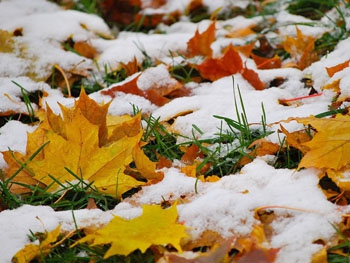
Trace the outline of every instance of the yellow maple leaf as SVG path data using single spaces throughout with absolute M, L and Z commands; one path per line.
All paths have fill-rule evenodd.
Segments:
M 350 140 L 349 136 L 350 132 L 350 116 L 346 115 L 338 115 L 334 118 L 317 118 L 313 117 L 303 118 L 294 118 L 298 122 L 306 125 L 308 124 L 315 128 L 317 131 L 312 140 L 303 144 L 310 149 L 303 157 L 298 167 L 299 168 L 305 167 L 306 168 L 312 167 L 319 168 L 332 169 L 336 171 L 340 171 L 348 166 L 350 162 L 350 155 L 348 154 L 350 151 Z
M 31 243 L 26 245 L 13 256 L 12 261 L 14 263 L 27 263 L 32 262 L 32 260 L 36 258 L 40 258 L 42 255 L 46 255 L 50 253 L 51 249 L 55 248 L 55 243 L 59 237 L 60 233 L 61 226 L 59 225 L 57 228 L 49 232 L 45 233 L 45 238 L 38 244 Z
M 107 113 L 109 104 L 100 106 L 82 91 L 79 101 L 71 109 L 61 105 L 62 116 L 55 115 L 48 106 L 46 116 L 42 117 L 42 122 L 34 132 L 28 135 L 28 141 L 26 155 L 16 154 L 18 162 L 12 162 L 12 167 L 5 171 L 5 176 L 10 177 L 9 171 L 14 171 L 13 165 L 18 168 L 21 163 L 25 163 L 25 169 L 22 169 L 21 177 L 30 177 L 50 187 L 50 191 L 56 191 L 61 185 L 79 180 L 93 182 L 93 186 L 103 192 L 120 197 L 125 192 L 144 183 L 125 173 L 130 163 L 135 161 L 137 169 L 148 165 L 144 172 L 140 168 L 139 172 L 145 179 L 160 180 L 163 176 L 155 171 L 156 165 L 147 158 L 140 149 L 140 142 L 143 132 L 141 125 L 141 114 L 131 117 L 120 116 L 119 122 L 114 116 L 111 128 L 107 127 Z M 40 153 L 31 158 L 40 146 L 47 143 Z M 5 152 L 6 160 L 10 158 L 11 154 Z
M 104 256 L 104 259 L 114 255 L 127 255 L 138 248 L 143 253 L 152 245 L 166 245 L 170 244 L 179 251 L 181 252 L 182 250 L 180 243 L 182 239 L 188 236 L 185 231 L 185 226 L 176 222 L 178 215 L 176 205 L 166 209 L 162 209 L 160 206 L 152 205 L 143 205 L 143 214 L 140 216 L 130 220 L 127 220 L 120 217 L 116 216 L 104 227 L 92 233 L 77 241 L 73 246 L 78 243 L 91 242 L 92 246 L 107 244 L 111 244 L 111 246 Z

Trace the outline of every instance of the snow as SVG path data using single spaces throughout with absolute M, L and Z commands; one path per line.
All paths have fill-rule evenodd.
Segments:
M 318 171 L 311 169 L 299 171 L 291 169 L 276 169 L 269 165 L 269 156 L 254 159 L 238 173 L 226 176 L 216 182 L 205 183 L 184 175 L 175 167 L 164 169 L 165 178 L 159 183 L 143 187 L 141 191 L 120 203 L 112 211 L 86 210 L 56 212 L 45 206 L 24 206 L 17 209 L 0 211 L 0 248 L 1 262 L 10 262 L 13 255 L 30 241 L 27 236 L 30 232 L 52 230 L 60 224 L 65 231 L 74 229 L 73 216 L 80 227 L 106 224 L 114 214 L 129 219 L 141 215 L 141 204 L 159 204 L 164 199 L 178 201 L 179 220 L 187 226 L 192 239 L 196 239 L 206 230 L 216 231 L 224 237 L 248 235 L 257 221 L 253 214 L 256 208 L 267 206 L 275 207 L 274 212 L 279 218 L 271 224 L 274 234 L 271 240 L 271 247 L 280 248 L 276 262 L 310 262 L 313 254 L 323 247 L 313 242 L 317 240 L 324 240 L 326 244 L 336 233 L 331 224 L 339 223 L 346 208 L 342 210 L 328 201 L 318 186 Z M 67 71 L 73 68 L 92 71 L 96 66 L 93 61 L 63 50 L 60 43 L 71 37 L 76 41 L 88 41 L 101 53 L 97 60 L 99 67 L 118 68 L 121 63 L 127 63 L 135 57 L 140 64 L 145 58 L 145 54 L 155 60 L 168 64 L 181 62 L 181 56 L 171 56 L 169 51 L 185 51 L 187 42 L 198 28 L 201 33 L 212 22 L 207 20 L 197 24 L 181 21 L 170 26 L 159 25 L 164 34 L 152 34 L 120 32 L 116 39 L 101 39 L 99 35 L 110 35 L 107 25 L 98 17 L 73 11 L 64 11 L 54 4 L 43 0 L 9 0 L 0 2 L 0 29 L 12 32 L 21 28 L 22 35 L 14 38 L 15 53 L 0 53 L 0 112 L 27 112 L 26 105 L 20 100 L 22 90 L 11 81 L 17 82 L 28 91 L 40 90 L 47 93 L 42 105 L 48 104 L 56 114 L 60 112 L 57 102 L 67 106 L 72 105 L 75 100 L 62 97 L 60 90 L 54 90 L 43 81 L 50 75 L 52 66 L 58 64 Z M 332 91 L 323 91 L 322 95 L 290 106 L 282 106 L 277 100 L 308 95 L 300 80 L 305 74 L 312 74 L 315 89 L 321 91 L 322 87 L 340 78 L 340 87 L 344 96 L 349 94 L 349 69 L 345 69 L 330 78 L 325 69 L 350 59 L 348 48 L 350 39 L 345 39 L 338 44 L 335 50 L 303 71 L 291 68 L 256 70 L 262 80 L 268 83 L 278 76 L 287 80 L 279 87 L 274 87 L 258 92 L 239 74 L 223 78 L 211 83 L 187 84 L 192 96 L 174 99 L 160 108 L 144 98 L 131 94 L 117 93 L 110 105 L 109 113 L 115 115 L 132 114 L 132 104 L 162 121 L 177 117 L 171 128 L 190 138 L 193 136 L 193 124 L 201 129 L 202 134 L 195 134 L 199 138 L 213 137 L 222 121 L 212 116 L 217 115 L 236 119 L 234 95 L 240 89 L 249 123 L 260 123 L 263 105 L 268 123 L 276 123 L 291 117 L 304 117 L 327 111 L 334 95 Z M 27 140 L 26 134 L 36 128 L 12 119 L 0 128 L 0 151 L 12 150 L 24 152 Z M 260 18 L 249 19 L 238 17 L 217 24 L 217 39 L 212 46 L 215 55 L 221 54 L 221 48 L 227 45 L 227 41 L 237 41 L 224 39 L 226 25 L 237 29 L 258 23 Z M 146 70 L 138 80 L 140 88 L 146 90 L 157 84 L 172 84 L 165 64 L 161 65 Z M 286 35 L 295 34 L 295 27 L 290 23 L 311 21 L 282 11 L 276 16 L 280 33 Z M 204 1 L 212 12 L 225 4 L 244 7 L 251 1 Z M 300 30 L 309 35 L 319 35 L 328 30 L 325 23 L 314 27 L 300 26 Z M 166 11 L 184 10 L 189 1 L 167 1 Z M 100 103 L 111 101 L 110 97 L 97 92 L 89 96 Z M 291 122 L 282 124 L 290 131 L 298 129 L 302 125 Z M 276 132 L 268 137 L 271 141 L 278 143 L 280 139 Z M 245 60 L 250 69 L 256 66 L 250 59 Z M 279 124 L 271 124 L 270 131 L 277 131 Z M 0 157 L 0 169 L 7 165 Z

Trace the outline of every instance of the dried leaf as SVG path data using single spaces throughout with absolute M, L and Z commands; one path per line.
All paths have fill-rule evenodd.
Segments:
M 138 248 L 142 252 L 144 252 L 152 245 L 166 245 L 170 244 L 179 251 L 181 252 L 182 250 L 180 243 L 182 239 L 187 237 L 184 226 L 176 222 L 178 217 L 176 205 L 166 209 L 162 209 L 160 206 L 150 205 L 143 205 L 143 213 L 142 215 L 131 220 L 126 220 L 120 217 L 116 216 L 111 220 L 109 224 L 93 233 L 89 234 L 76 243 L 91 242 L 91 245 L 111 244 L 111 246 L 104 256 L 104 259 L 114 255 L 127 255 Z
M 254 54 L 252 54 L 252 57 L 256 64 L 258 69 L 268 69 L 281 68 L 282 64 L 282 62 L 281 58 L 277 55 L 273 56 L 275 57 L 269 58 L 261 57 Z
M 284 49 L 289 53 L 296 63 L 298 67 L 302 70 L 309 66 L 314 62 L 318 60 L 317 52 L 316 54 L 315 49 L 315 41 L 316 39 L 312 36 L 308 36 L 304 35 L 300 29 L 296 27 L 297 34 L 295 38 L 293 37 L 287 36 L 285 41 L 282 44 Z
M 226 50 L 224 54 L 220 59 L 210 58 L 206 58 L 200 65 L 195 66 L 199 70 L 202 77 L 209 80 L 214 81 L 223 77 L 238 73 L 243 70 L 243 63 L 241 58 L 237 51 L 236 52 L 231 44 Z
M 345 68 L 349 67 L 349 64 L 350 60 L 348 60 L 344 62 L 332 67 L 326 67 L 327 72 L 329 76 L 329 77 L 333 77 L 333 75 L 340 71 L 341 71 Z
M 255 41 L 254 41 L 250 43 L 245 45 L 239 46 L 234 46 L 233 48 L 238 52 L 242 54 L 246 57 L 249 58 L 251 55 L 255 45 Z
M 7 53 L 13 52 L 15 47 L 15 42 L 13 38 L 13 36 L 10 32 L 3 30 L 0 29 L 0 52 Z
M 237 29 L 234 30 L 226 34 L 226 37 L 229 38 L 242 38 L 255 33 L 251 28 L 255 26 L 253 24 L 248 27 Z
M 310 149 L 301 160 L 298 167 L 299 169 L 303 167 L 308 168 L 310 167 L 332 169 L 336 171 L 340 171 L 349 165 L 350 161 L 350 154 L 346 154 L 350 152 L 350 141 L 349 137 L 350 129 L 350 116 L 337 115 L 335 118 L 328 119 L 311 117 L 307 118 L 295 118 L 296 121 L 305 125 L 310 125 L 316 129 L 317 131 L 312 140 L 303 144 Z
M 216 241 L 215 245 L 211 248 L 209 252 L 201 253 L 196 253 L 199 255 L 194 257 L 193 258 L 192 253 L 190 258 L 185 258 L 187 257 L 183 254 L 185 253 L 180 254 L 178 253 L 166 253 L 164 257 L 165 262 L 170 263 L 203 263 L 224 262 L 228 262 L 228 253 L 231 247 L 232 239 L 231 239 L 221 242 Z
M 45 233 L 45 239 L 41 240 L 39 244 L 33 244 L 33 243 L 25 245 L 25 247 L 20 250 L 13 256 L 12 261 L 12 262 L 17 263 L 28 263 L 35 259 L 41 259 L 41 257 L 46 255 L 50 253 L 51 249 L 55 247 L 55 244 L 54 244 L 57 240 L 60 234 L 60 230 L 61 226 L 59 225 L 58 227 L 50 232 Z
M 102 2 L 102 14 L 103 18 L 107 21 L 114 22 L 123 25 L 129 25 L 135 21 L 135 17 L 138 12 L 139 12 L 142 5 L 141 1 L 139 0 L 105 0 L 103 1 Z
M 138 72 L 139 72 L 139 65 L 137 60 L 135 56 L 133 59 L 133 60 L 125 64 L 126 63 L 119 63 L 123 66 L 121 67 L 124 68 L 126 72 L 126 76 L 130 76 Z
M 75 42 L 73 47 L 80 55 L 90 59 L 94 59 L 97 54 L 97 51 L 92 45 L 85 41 L 78 41 L 80 42 Z
M 175 98 L 189 95 L 189 91 L 179 82 L 173 78 L 169 76 L 159 76 L 158 75 L 159 79 L 155 76 L 151 85 L 146 89 L 140 89 L 138 85 L 138 80 L 142 75 L 137 76 L 128 81 L 123 83 L 125 84 L 117 85 L 107 90 L 102 90 L 101 92 L 102 94 L 111 96 L 113 99 L 115 96 L 115 92 L 121 92 L 128 93 L 140 96 L 145 98 L 157 106 L 161 106 L 167 103 L 171 99 Z M 142 74 L 150 74 L 145 72 Z M 153 67 L 148 70 L 154 69 Z
M 134 117 L 125 118 L 125 116 L 120 116 L 121 120 L 117 125 L 115 116 L 113 124 L 109 129 L 106 124 L 106 116 L 109 104 L 99 105 L 82 92 L 80 99 L 75 104 L 73 108 L 67 108 L 61 105 L 61 109 L 63 117 L 55 115 L 48 107 L 47 116 L 33 133 L 29 134 L 26 155 L 17 154 L 17 158 L 20 162 L 10 163 L 9 167 L 5 172 L 5 177 L 10 177 L 16 169 L 20 168 L 20 163 L 26 163 L 26 176 L 47 185 L 51 185 L 50 190 L 55 192 L 61 184 L 76 181 L 78 177 L 94 184 L 100 191 L 119 196 L 130 189 L 145 184 L 124 173 L 130 168 L 129 164 L 133 161 L 137 164 L 136 168 L 143 168 L 138 172 L 145 178 L 157 181 L 161 179 L 162 175 L 155 172 L 156 165 L 148 160 L 140 151 L 140 141 L 143 132 L 141 126 L 141 115 L 139 114 Z M 37 140 L 39 143 L 49 142 L 35 158 L 28 160 L 38 149 Z M 10 153 L 4 152 L 8 161 Z
M 250 262 L 259 263 L 273 263 L 278 253 L 279 249 L 271 248 L 268 247 L 268 243 L 265 236 L 264 227 L 261 225 L 255 225 L 249 237 L 243 237 L 238 239 L 235 247 L 240 251 L 236 262 L 243 263 L 252 263 Z
M 243 69 L 242 73 L 241 73 L 244 78 L 257 90 L 262 90 L 265 88 L 265 84 L 260 80 L 259 76 L 255 71 L 244 66 Z
M 310 149 L 303 144 L 311 140 L 311 138 L 310 136 L 305 130 L 297 131 L 290 133 L 281 125 L 280 126 L 281 130 L 286 136 L 286 140 L 288 145 L 299 150 L 304 154 Z
M 212 22 L 210 26 L 204 31 L 205 32 L 199 33 L 198 28 L 196 31 L 194 37 L 191 38 L 187 43 L 188 56 L 190 57 L 197 56 L 197 55 L 202 56 L 211 57 L 213 52 L 211 48 L 211 44 L 214 42 L 215 38 L 215 22 Z

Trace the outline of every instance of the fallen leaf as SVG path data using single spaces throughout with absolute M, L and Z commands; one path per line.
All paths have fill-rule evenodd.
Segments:
M 229 38 L 242 38 L 252 34 L 257 34 L 250 28 L 252 28 L 256 25 L 253 24 L 249 26 L 244 28 L 236 29 L 226 34 L 226 37 Z
M 315 40 L 317 39 L 312 36 L 308 36 L 304 35 L 300 29 L 297 26 L 296 29 L 297 34 L 296 37 L 287 36 L 285 40 L 282 44 L 284 49 L 289 53 L 294 61 L 295 61 L 298 68 L 302 70 L 309 66 L 314 62 L 318 60 L 317 52 L 316 54 L 315 49 Z
M 119 116 L 120 122 L 116 121 L 116 117 L 108 123 L 112 126 L 107 128 L 106 116 L 109 103 L 101 106 L 92 100 L 82 91 L 81 96 L 72 109 L 60 105 L 63 117 L 55 115 L 48 106 L 46 117 L 35 131 L 28 135 L 28 141 L 26 155 L 16 153 L 17 162 L 10 162 L 8 167 L 5 171 L 5 178 L 11 177 L 16 170 L 20 169 L 21 163 L 25 163 L 25 172 L 20 176 L 27 176 L 26 182 L 32 179 L 50 187 L 49 191 L 56 191 L 61 184 L 71 183 L 77 180 L 77 177 L 92 183 L 99 190 L 119 197 L 125 192 L 135 187 L 146 184 L 125 173 L 129 169 L 129 165 L 134 161 L 139 174 L 144 178 L 156 181 L 162 179 L 162 174 L 155 172 L 156 164 L 152 163 L 140 150 L 140 141 L 143 133 L 141 125 L 141 114 L 131 117 Z M 43 143 L 46 143 L 41 152 L 33 157 L 32 156 Z M 4 152 L 7 161 L 11 157 L 11 153 Z
M 281 68 L 282 64 L 282 62 L 281 58 L 277 55 L 271 58 L 261 57 L 254 54 L 252 54 L 252 57 L 257 66 L 258 69 L 268 69 Z
M 238 52 L 242 54 L 246 57 L 249 58 L 251 55 L 255 45 L 255 41 L 254 41 L 250 43 L 245 45 L 237 46 L 233 46 L 234 49 Z
M 279 250 L 278 248 L 270 248 L 267 240 L 265 234 L 263 225 L 254 225 L 253 229 L 249 236 L 250 237 L 242 237 L 237 239 L 235 247 L 240 251 L 238 255 L 234 257 L 234 262 L 241 263 L 271 263 L 275 262 L 275 259 Z
M 142 4 L 140 0 L 104 0 L 101 5 L 102 9 L 102 17 L 103 17 L 105 21 L 112 22 L 125 26 L 132 24 L 135 20 L 135 18 L 136 14 L 140 11 Z
M 174 98 L 186 96 L 190 93 L 182 84 L 175 79 L 170 76 L 170 74 L 167 76 L 154 76 L 150 85 L 150 80 L 146 81 L 149 85 L 144 89 L 140 89 L 138 82 L 139 78 L 141 78 L 146 74 L 150 74 L 147 70 L 136 76 L 131 79 L 127 80 L 122 84 L 117 85 L 107 90 L 102 90 L 100 94 L 108 95 L 114 98 L 116 92 L 121 92 L 128 93 L 136 95 L 143 97 L 147 99 L 154 104 L 158 106 L 162 106 Z M 148 71 L 155 69 L 156 68 L 149 68 Z
M 204 60 L 200 65 L 195 66 L 199 71 L 202 77 L 209 80 L 214 81 L 223 77 L 238 73 L 243 70 L 243 63 L 241 58 L 237 51 L 236 52 L 234 48 L 231 44 L 226 50 L 223 56 L 218 59 L 209 57 Z
M 311 140 L 311 136 L 304 130 L 297 131 L 290 133 L 281 125 L 280 126 L 282 133 L 286 135 L 286 140 L 288 145 L 299 150 L 304 154 L 309 150 L 309 148 L 303 144 Z
M 75 42 L 73 47 L 75 51 L 82 56 L 83 56 L 90 59 L 94 59 L 97 54 L 97 50 L 89 43 L 85 41 L 78 41 L 80 42 Z
M 185 226 L 176 222 L 178 217 L 176 204 L 167 209 L 163 209 L 159 206 L 153 205 L 143 205 L 143 214 L 140 216 L 130 220 L 127 220 L 117 216 L 112 219 L 109 224 L 93 233 L 89 234 L 76 242 L 79 243 L 89 242 L 92 246 L 106 244 L 111 244 L 111 246 L 104 256 L 104 258 L 108 258 L 114 255 L 128 255 L 135 250 L 138 249 L 143 253 L 152 245 L 171 245 L 176 249 L 181 252 L 182 250 L 180 243 L 182 239 L 187 237 L 185 230 Z
M 228 253 L 231 247 L 232 241 L 232 239 L 229 239 L 222 242 L 220 242 L 216 241 L 215 245 L 210 249 L 210 251 L 202 253 L 197 253 L 197 256 L 193 257 L 193 254 L 191 253 L 191 257 L 186 258 L 185 253 L 180 254 L 178 253 L 165 253 L 164 259 L 166 263 L 203 263 L 224 262 L 228 262 Z M 161 261 L 161 259 L 159 263 L 163 262 Z
M 273 155 L 277 153 L 280 148 L 280 146 L 279 145 L 266 140 L 265 138 L 261 138 L 256 140 L 249 145 L 248 148 L 250 152 L 246 154 L 249 156 L 243 156 L 236 165 L 237 167 L 241 167 L 251 162 L 252 162 L 252 160 L 258 156 L 271 155 Z
M 139 64 L 135 56 L 132 61 L 130 61 L 127 63 L 122 63 L 122 62 L 120 63 L 122 67 L 123 68 L 124 68 L 126 72 L 126 76 L 130 76 L 138 72 L 139 72 Z
M 340 71 L 341 71 L 345 68 L 349 67 L 349 64 L 350 60 L 348 60 L 344 62 L 332 67 L 326 67 L 326 70 L 329 76 L 329 77 L 333 77 L 333 75 Z
M 0 48 L 0 52 L 6 53 L 10 53 L 14 51 L 15 46 L 15 42 L 13 38 L 13 36 L 10 32 L 3 30 L 0 29 L 0 44 L 1 42 Z
M 223 77 L 239 73 L 257 90 L 261 90 L 264 89 L 265 85 L 260 79 L 257 73 L 253 70 L 246 67 L 243 63 L 241 57 L 232 45 L 229 45 L 225 50 L 223 56 L 220 58 L 206 58 L 200 65 L 196 65 L 195 68 L 199 71 L 201 76 L 205 79 L 212 81 L 214 81 Z
M 211 57 L 213 53 L 213 51 L 211 48 L 211 44 L 214 42 L 215 38 L 215 22 L 212 22 L 208 28 L 203 32 L 199 34 L 198 28 L 196 31 L 194 37 L 191 38 L 187 43 L 188 56 L 191 57 L 199 55 L 200 56 Z
M 338 115 L 334 118 L 317 118 L 313 117 L 303 118 L 295 118 L 296 121 L 305 125 L 311 125 L 317 131 L 312 140 L 303 144 L 310 149 L 302 158 L 299 164 L 298 169 L 305 167 L 306 168 L 312 167 L 319 168 L 332 169 L 336 171 L 340 171 L 349 165 L 350 161 L 350 156 L 346 153 L 350 153 L 350 141 L 349 137 L 350 129 L 350 115 Z
M 45 234 L 45 238 L 42 240 L 38 240 L 41 242 L 38 244 L 34 244 L 32 243 L 25 245 L 25 247 L 20 250 L 13 256 L 12 261 L 14 263 L 29 263 L 33 261 L 31 260 L 37 259 L 39 260 L 44 256 L 48 255 L 55 246 L 55 242 L 56 242 L 60 234 L 60 232 L 61 226 L 59 225 L 58 227 L 50 232 L 46 232 Z
M 245 66 L 244 65 L 243 70 L 241 73 L 244 78 L 257 90 L 262 90 L 265 88 L 265 84 L 260 80 L 259 76 L 254 70 L 250 69 L 249 69 Z

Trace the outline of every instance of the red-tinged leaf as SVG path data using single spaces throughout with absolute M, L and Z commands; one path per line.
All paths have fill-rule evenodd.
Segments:
M 103 90 L 102 89 L 101 94 L 111 96 L 113 99 L 115 96 L 115 92 L 119 92 L 130 93 L 135 95 L 144 96 L 144 92 L 139 89 L 137 85 L 137 81 L 140 76 L 140 75 L 127 82 L 122 85 L 119 85 L 111 88 L 107 90 Z
M 187 96 L 190 92 L 179 82 L 169 77 L 169 81 L 163 83 L 155 81 L 155 83 L 151 85 L 151 87 L 143 90 L 139 88 L 138 84 L 138 80 L 141 75 L 138 76 L 127 82 L 121 85 L 116 86 L 109 89 L 101 91 L 102 94 L 112 96 L 110 97 L 114 98 L 116 92 L 121 92 L 128 93 L 144 97 L 157 106 L 161 106 L 167 103 L 170 99 L 183 96 Z
M 349 67 L 349 64 L 350 60 L 348 60 L 344 62 L 332 67 L 326 67 L 327 72 L 329 76 L 330 77 L 331 77 L 336 73 L 343 70 L 344 68 Z
M 207 30 L 201 33 L 199 33 L 198 28 L 196 31 L 194 37 L 193 37 L 187 42 L 188 56 L 191 57 L 199 55 L 202 56 L 206 56 L 211 57 L 213 52 L 211 48 L 211 45 L 215 39 L 215 22 L 213 22 L 207 29 Z
M 258 69 L 268 69 L 281 68 L 282 64 L 282 62 L 279 56 L 277 55 L 271 58 L 261 57 L 254 54 L 252 54 L 252 57 L 257 66 Z
M 231 44 L 226 50 L 225 54 L 220 59 L 208 58 L 203 61 L 200 65 L 196 66 L 200 73 L 202 77 L 209 80 L 214 81 L 223 77 L 238 73 L 243 70 L 243 63 L 241 58 L 237 51 L 236 52 Z
M 244 78 L 257 90 L 263 90 L 265 86 L 265 84 L 260 80 L 259 76 L 254 70 L 244 67 L 242 73 L 241 73 Z

